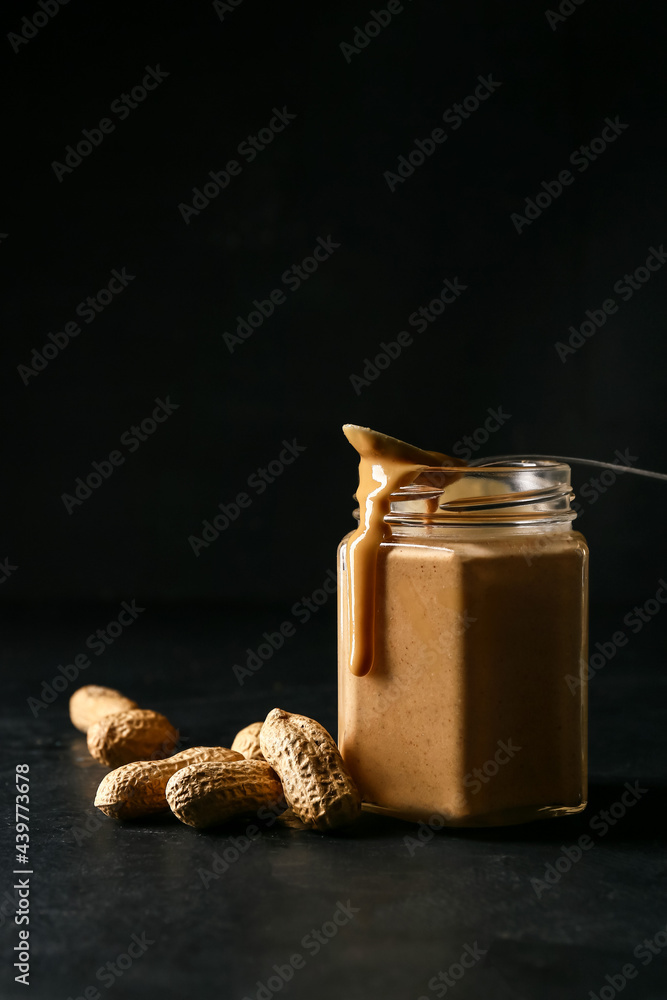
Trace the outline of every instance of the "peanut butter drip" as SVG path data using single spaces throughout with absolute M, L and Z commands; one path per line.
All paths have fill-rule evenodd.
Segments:
M 357 676 L 363 676 L 372 670 L 374 651 L 375 594 L 377 555 L 381 543 L 390 533 L 384 519 L 390 508 L 391 495 L 403 486 L 412 482 L 422 469 L 443 466 L 458 466 L 465 463 L 438 452 L 422 450 L 397 439 L 358 425 L 347 424 L 343 426 L 344 435 L 360 455 L 359 472 L 359 487 L 356 494 L 360 512 L 359 525 L 347 541 L 348 590 L 347 595 L 350 638 L 350 671 Z

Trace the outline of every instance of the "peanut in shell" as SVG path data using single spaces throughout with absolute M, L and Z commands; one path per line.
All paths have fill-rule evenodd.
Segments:
M 98 788 L 94 804 L 109 817 L 123 820 L 134 819 L 169 809 L 166 797 L 166 786 L 172 775 L 188 765 L 205 761 L 226 761 L 243 760 L 242 755 L 230 749 L 219 747 L 196 747 L 189 748 L 163 760 L 136 761 L 121 766 L 105 775 Z
M 173 751 L 178 742 L 179 734 L 166 717 L 152 710 L 134 709 L 105 716 L 89 728 L 87 735 L 87 743 L 90 754 L 101 763 L 113 768 L 136 761 L 159 760 L 168 757 Z
M 137 703 L 125 696 L 120 692 L 111 688 L 95 685 L 86 685 L 76 690 L 70 698 L 69 705 L 70 719 L 76 728 L 85 733 L 97 721 L 107 715 L 138 708 Z
M 267 716 L 260 733 L 260 743 L 263 754 L 282 780 L 286 802 L 296 817 L 307 826 L 322 831 L 328 831 L 351 823 L 360 815 L 361 801 L 359 792 L 343 761 L 335 742 L 329 733 L 315 720 L 275 708 Z
M 246 759 L 264 759 L 261 749 L 259 738 L 259 734 L 263 724 L 262 722 L 256 722 L 247 726 L 236 734 L 231 746 L 233 750 L 235 750 L 242 754 Z
M 190 765 L 178 771 L 169 779 L 166 789 L 167 802 L 173 813 L 181 822 L 196 828 L 203 828 L 220 825 L 257 812 L 263 806 L 274 806 L 284 802 L 282 787 L 279 779 L 268 763 L 257 760 L 243 760 L 226 763 L 207 762 Z

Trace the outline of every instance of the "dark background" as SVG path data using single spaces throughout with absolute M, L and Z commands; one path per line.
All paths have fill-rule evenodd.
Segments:
M 624 304 L 612 286 L 666 239 L 663 4 L 583 3 L 551 31 L 542 3 L 411 2 L 348 63 L 340 49 L 369 18 L 372 4 L 241 3 L 221 19 L 211 3 L 70 1 L 15 54 L 6 36 L 39 10 L 36 2 L 2 5 L 3 205 L 1 210 L 3 474 L 0 557 L 9 567 L 0 586 L 5 707 L 0 736 L 6 754 L 7 844 L 13 846 L 13 765 L 28 761 L 33 777 L 33 1000 L 74 997 L 144 929 L 159 943 L 113 987 L 116 996 L 256 997 L 257 985 L 349 896 L 363 912 L 283 994 L 295 997 L 415 998 L 475 940 L 490 948 L 488 960 L 456 987 L 459 999 L 582 996 L 597 990 L 667 921 L 659 814 L 664 798 L 664 615 L 652 613 L 591 681 L 591 807 L 582 817 L 503 831 L 448 831 L 410 858 L 402 841 L 415 827 L 366 819 L 357 832 L 331 839 L 273 827 L 211 890 L 200 892 L 196 871 L 229 843 L 229 832 L 196 833 L 162 819 L 129 827 L 106 822 L 91 805 L 101 774 L 67 719 L 67 697 L 78 683 L 110 684 L 174 719 L 188 745 L 230 742 L 236 730 L 278 704 L 336 727 L 334 601 L 330 599 L 252 679 L 240 686 L 231 670 L 323 583 L 351 521 L 357 462 L 339 427 L 345 421 L 367 424 L 427 448 L 449 451 L 499 407 L 511 416 L 475 455 L 536 452 L 612 461 L 628 449 L 637 467 L 665 472 L 665 267 Z M 591 552 L 591 646 L 607 642 L 633 608 L 653 598 L 667 569 L 663 523 L 666 483 L 627 475 L 600 492 L 592 468 L 572 468 Z M 651 790 L 631 814 L 551 891 L 538 900 L 530 884 L 635 779 Z M 221 337 L 281 283 L 281 274 L 329 236 L 341 247 L 232 354 Z M 133 598 L 145 611 L 66 692 L 35 714 L 28 703 Z M 17 371 L 122 267 L 136 278 L 26 386 Z M 233 157 L 244 169 L 188 226 L 177 208 Z M 611 296 L 620 310 L 564 364 L 553 346 Z M 439 126 L 450 136 L 393 194 L 382 175 Z M 253 503 L 196 558 L 187 539 L 245 490 Z M 510 217 L 567 167 L 575 182 L 518 235 Z M 60 498 L 119 447 L 127 460 L 70 515 Z M 107 116 L 116 129 L 59 184 L 51 165 Z M 438 294 L 446 277 L 468 286 L 460 298 L 421 334 L 407 325 L 408 316 Z M 349 380 L 403 329 L 415 342 L 358 395 Z M 629 126 L 583 174 L 567 163 L 571 152 L 601 134 L 607 116 Z M 251 164 L 237 154 L 238 143 L 267 125 L 277 107 L 297 116 Z M 157 64 L 170 75 L 122 122 L 108 108 Z M 132 455 L 119 439 L 168 396 L 179 408 Z M 294 438 L 306 451 L 260 496 L 246 483 Z M 455 132 L 442 113 L 474 92 L 480 75 L 503 83 Z M 1 995 L 18 996 L 9 961 L 16 934 L 1 897 Z M 663 999 L 664 957 L 627 986 L 635 1000 Z
M 2 550 L 18 567 L 2 596 L 71 599 L 294 600 L 318 586 L 350 521 L 357 463 L 339 428 L 344 421 L 361 422 L 444 452 L 484 423 L 488 408 L 501 408 L 512 417 L 479 453 L 536 452 L 611 460 L 628 447 L 639 467 L 664 470 L 665 274 L 659 271 L 575 354 L 562 363 L 553 346 L 612 294 L 615 281 L 644 263 L 649 249 L 665 239 L 662 6 L 584 4 L 552 31 L 538 3 L 411 3 L 348 64 L 339 47 L 369 15 L 364 5 L 242 4 L 221 20 L 210 3 L 79 4 L 73 0 L 15 55 L 7 41 L 3 61 L 5 175 L 2 219 L 3 341 L 2 399 L 5 432 Z M 593 547 L 593 595 L 630 604 L 648 595 L 664 568 L 664 544 L 653 524 L 664 504 L 664 484 L 627 477 L 585 510 L 580 525 Z M 195 557 L 187 539 L 246 487 L 248 476 L 280 454 L 282 440 L 295 438 L 307 451 L 214 543 Z M 330 234 L 341 247 L 232 355 L 221 337 L 279 284 L 281 274 Z M 69 515 L 60 497 L 119 445 L 120 436 L 168 394 L 180 409 L 82 504 Z M 76 304 L 107 284 L 112 269 L 126 267 L 136 280 L 26 386 L 16 368 L 75 316 Z M 559 198 L 518 235 L 509 217 L 569 164 L 569 153 L 600 134 L 606 117 L 630 126 Z M 382 175 L 439 125 L 450 138 L 392 194 Z M 414 344 L 358 396 L 349 379 L 402 329 L 412 330 Z M 177 208 L 234 156 L 244 171 L 187 226 Z M 50 165 L 107 115 L 117 123 L 115 131 L 59 183 Z M 407 326 L 408 315 L 437 295 L 446 276 L 468 288 L 423 334 Z M 109 114 L 109 105 L 156 64 L 170 74 L 125 121 Z M 237 144 L 269 123 L 275 105 L 297 116 L 251 164 L 236 154 Z M 479 74 L 503 83 L 456 132 L 442 122 L 442 112 L 474 91 Z M 4 32 L 15 31 L 29 8 L 15 3 L 6 8 Z M 574 469 L 575 486 L 596 471 Z

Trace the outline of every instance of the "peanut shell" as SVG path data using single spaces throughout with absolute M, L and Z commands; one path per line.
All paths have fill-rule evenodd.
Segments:
M 264 758 L 260 747 L 259 734 L 263 724 L 262 722 L 256 722 L 247 726 L 237 733 L 232 744 L 232 749 L 237 751 L 243 755 L 247 760 L 256 759 L 263 760 Z
M 189 748 L 163 760 L 137 761 L 123 765 L 108 773 L 102 780 L 97 790 L 94 805 L 108 816 L 121 820 L 133 819 L 168 809 L 165 790 L 171 776 L 188 765 L 204 761 L 231 761 L 244 759 L 241 754 L 227 748 L 215 747 L 195 747 Z
M 70 698 L 69 705 L 70 718 L 74 726 L 85 734 L 90 726 L 106 715 L 138 708 L 137 703 L 125 696 L 120 691 L 106 687 L 94 685 L 86 685 L 76 690 Z
M 253 760 L 243 760 L 228 763 L 208 762 L 190 765 L 178 771 L 169 779 L 166 789 L 167 802 L 175 816 L 183 823 L 198 828 L 216 826 L 256 812 L 263 806 L 271 806 L 284 801 L 281 783 L 274 771 L 265 761 Z
M 159 760 L 169 756 L 173 751 L 178 741 L 179 734 L 166 717 L 154 711 L 138 709 L 133 709 L 105 716 L 89 728 L 87 735 L 88 749 L 92 756 L 101 763 L 113 768 L 136 761 Z
M 289 713 L 280 709 L 274 709 L 267 716 L 260 733 L 260 745 L 265 758 L 282 780 L 286 801 L 296 817 L 307 826 L 321 831 L 325 831 L 349 824 L 359 816 L 361 805 L 360 794 L 345 765 L 333 738 L 319 723 L 305 716 Z

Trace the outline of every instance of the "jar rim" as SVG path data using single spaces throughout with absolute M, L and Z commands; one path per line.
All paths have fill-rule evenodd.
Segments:
M 560 461 L 519 459 L 500 464 L 479 462 L 475 465 L 451 467 L 431 467 L 420 470 L 412 482 L 401 487 L 390 497 L 390 509 L 384 519 L 387 524 L 419 525 L 456 524 L 460 525 L 554 523 L 573 521 L 577 515 L 570 503 L 574 496 L 570 482 L 570 466 Z

